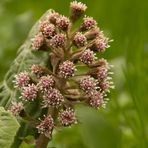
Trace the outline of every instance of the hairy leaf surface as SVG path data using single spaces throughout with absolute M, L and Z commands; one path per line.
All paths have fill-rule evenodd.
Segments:
M 2 106 L 6 109 L 9 109 L 12 101 L 17 101 L 21 98 L 19 98 L 20 94 L 14 87 L 13 83 L 14 77 L 17 74 L 23 71 L 29 71 L 32 64 L 39 64 L 43 66 L 47 66 L 47 64 L 51 64 L 47 62 L 49 57 L 47 53 L 45 52 L 39 52 L 32 51 L 32 45 L 31 47 L 32 42 L 31 39 L 36 35 L 39 30 L 39 27 L 40 21 L 45 19 L 47 15 L 51 13 L 51 10 L 48 10 L 38 21 L 33 27 L 30 32 L 26 40 L 23 45 L 19 48 L 16 59 L 13 62 L 10 68 L 5 77 L 4 81 L 1 83 L 0 88 L 0 106 Z M 28 127 L 26 124 L 22 123 L 21 122 L 21 127 L 15 139 L 14 143 L 12 147 L 16 147 L 15 148 L 19 146 L 21 142 L 20 137 L 25 137 L 28 133 L 32 133 L 33 132 L 32 128 Z M 32 116 L 36 117 L 40 114 L 39 103 L 37 102 L 33 103 L 35 104 L 31 103 L 31 104 L 27 106 L 27 110 L 31 115 Z
M 9 148 L 13 142 L 18 129 L 19 129 L 20 125 L 19 124 L 13 115 L 8 111 L 4 110 L 4 108 L 2 107 L 0 107 L 0 147 L 5 148 Z

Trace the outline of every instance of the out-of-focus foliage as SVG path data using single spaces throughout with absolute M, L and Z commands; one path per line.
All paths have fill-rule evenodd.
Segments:
M 53 140 L 50 144 L 49 142 L 49 148 L 53 146 L 53 147 L 60 148 L 109 148 L 111 147 L 116 148 L 120 146 L 121 142 L 121 132 L 115 123 L 110 120 L 109 120 L 105 114 L 103 115 L 102 113 L 87 107 L 82 106 L 78 106 L 77 109 L 77 116 L 80 122 L 80 125 L 68 129 L 68 128 L 63 129 L 55 134 L 55 138 L 53 135 Z
M 65 129 L 56 133 L 52 144 L 62 148 L 117 148 L 115 147 L 123 148 L 147 148 L 148 146 L 148 92 L 147 93 L 148 87 L 148 32 L 148 0 L 82 0 L 88 5 L 87 15 L 93 16 L 98 21 L 100 28 L 102 28 L 109 37 L 115 39 L 111 46 L 103 56 L 110 60 L 114 65 L 114 80 L 116 88 L 110 95 L 111 100 L 108 104 L 106 109 L 98 112 L 94 111 L 89 111 L 85 108 L 78 108 L 78 116 L 80 116 L 83 124 L 69 129 Z M 13 60 L 16 56 L 17 49 L 24 41 L 30 29 L 35 22 L 47 9 L 52 8 L 67 16 L 68 8 L 70 0 L 46 0 L 42 1 L 38 0 L 27 0 L 23 1 L 19 0 L 0 0 L 0 80 L 3 80 L 5 73 L 9 68 Z

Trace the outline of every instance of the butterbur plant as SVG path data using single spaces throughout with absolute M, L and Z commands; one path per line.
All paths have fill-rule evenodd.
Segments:
M 33 28 L 26 42 L 20 49 L 18 55 L 6 77 L 7 80 L 2 88 L 3 92 L 7 93 L 6 102 L 1 99 L 1 104 L 10 110 L 15 117 L 19 120 L 22 126 L 21 129 L 23 133 L 19 132 L 16 137 L 17 138 L 30 134 L 29 128 L 32 128 L 36 141 L 36 147 L 41 148 L 46 148 L 48 143 L 52 138 L 53 131 L 62 127 L 68 127 L 79 123 L 75 111 L 75 106 L 78 104 L 82 104 L 97 109 L 104 108 L 108 100 L 107 96 L 113 86 L 111 74 L 111 66 L 105 58 L 96 58 L 103 53 L 109 46 L 110 41 L 99 28 L 96 21 L 91 17 L 84 14 L 88 6 L 80 2 L 74 1 L 70 3 L 70 17 L 64 16 L 53 10 L 48 11 Z M 75 25 L 78 20 L 82 20 L 80 24 L 76 29 Z M 12 92 L 8 94 L 8 87 L 11 87 Z M 18 145 L 19 142 L 14 141 L 14 145 Z

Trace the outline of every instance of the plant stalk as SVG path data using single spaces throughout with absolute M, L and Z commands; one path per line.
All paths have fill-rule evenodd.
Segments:
M 47 148 L 48 142 L 51 140 L 49 138 L 42 134 L 41 133 L 37 141 L 36 142 L 36 148 Z

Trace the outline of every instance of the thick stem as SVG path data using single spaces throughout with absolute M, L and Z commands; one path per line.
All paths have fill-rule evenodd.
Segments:
M 45 134 L 40 134 L 37 140 L 36 141 L 36 148 L 47 148 L 47 146 L 52 137 L 53 128 L 51 132 L 51 137 L 49 138 L 44 135 Z M 50 109 L 52 110 L 48 109 L 48 114 L 51 114 L 54 120 L 56 120 L 57 116 L 57 112 L 56 108 L 52 108 Z
M 49 138 L 42 134 L 41 133 L 37 141 L 36 142 L 36 148 L 47 148 L 48 142 L 51 140 Z

